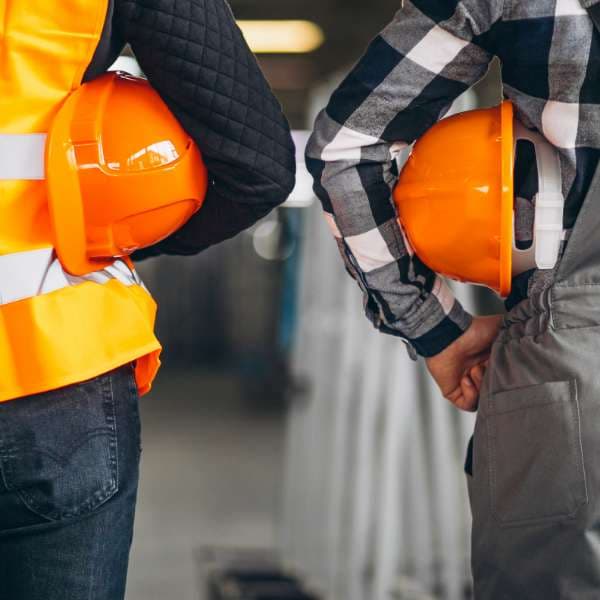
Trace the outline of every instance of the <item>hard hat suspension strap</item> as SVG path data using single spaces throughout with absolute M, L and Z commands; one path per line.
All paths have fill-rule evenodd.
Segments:
M 562 180 L 560 160 L 557 150 L 540 134 L 527 129 L 519 121 L 515 119 L 515 144 L 520 140 L 528 140 L 534 145 L 538 172 L 539 186 L 538 193 L 535 198 L 535 213 L 533 237 L 533 242 L 530 248 L 523 250 L 513 247 L 513 275 L 535 268 L 542 269 L 552 269 L 558 261 L 561 243 L 564 237 L 563 219 L 565 199 L 562 190 Z

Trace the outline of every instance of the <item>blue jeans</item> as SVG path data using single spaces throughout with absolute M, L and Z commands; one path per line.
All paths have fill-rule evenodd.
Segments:
M 73 386 L 0 404 L 0 600 L 121 600 L 124 596 L 129 553 L 132 537 L 140 457 L 140 427 L 137 392 L 132 369 L 129 365 L 92 380 Z

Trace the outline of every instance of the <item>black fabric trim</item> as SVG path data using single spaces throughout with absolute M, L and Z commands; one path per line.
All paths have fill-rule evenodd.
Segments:
M 445 317 L 437 326 L 419 338 L 409 338 L 409 340 L 420 356 L 427 358 L 432 357 L 440 353 L 454 341 L 464 334 L 457 324 L 448 317 Z
M 600 4 L 596 4 L 596 5 L 589 7 L 587 7 L 587 10 L 598 31 L 600 32 Z
M 83 78 L 83 83 L 94 79 L 102 74 L 113 64 L 120 54 L 125 44 L 124 40 L 118 35 L 113 26 L 114 6 L 114 0 L 109 0 L 105 22 L 99 43 L 91 62 L 86 71 Z

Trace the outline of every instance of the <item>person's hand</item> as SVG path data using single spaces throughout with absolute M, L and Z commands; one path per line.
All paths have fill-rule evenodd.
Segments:
M 502 320 L 502 315 L 496 315 L 489 317 L 475 317 L 470 327 L 465 333 L 439 354 L 426 360 L 427 367 L 440 388 L 443 395 L 459 409 L 472 412 L 477 409 L 481 385 L 491 350 L 492 345 L 498 334 Z

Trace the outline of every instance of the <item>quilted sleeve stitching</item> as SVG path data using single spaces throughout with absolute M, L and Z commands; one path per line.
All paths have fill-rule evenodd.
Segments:
M 227 179 L 226 166 L 233 162 L 239 165 L 238 176 L 245 170 L 253 171 L 258 181 L 236 182 L 234 194 L 243 190 L 264 199 L 265 179 L 289 192 L 293 184 L 294 158 L 289 128 L 279 106 L 231 16 L 230 10 L 224 0 L 121 0 L 118 6 L 126 34 L 151 81 L 200 145 L 210 169 L 223 179 Z

